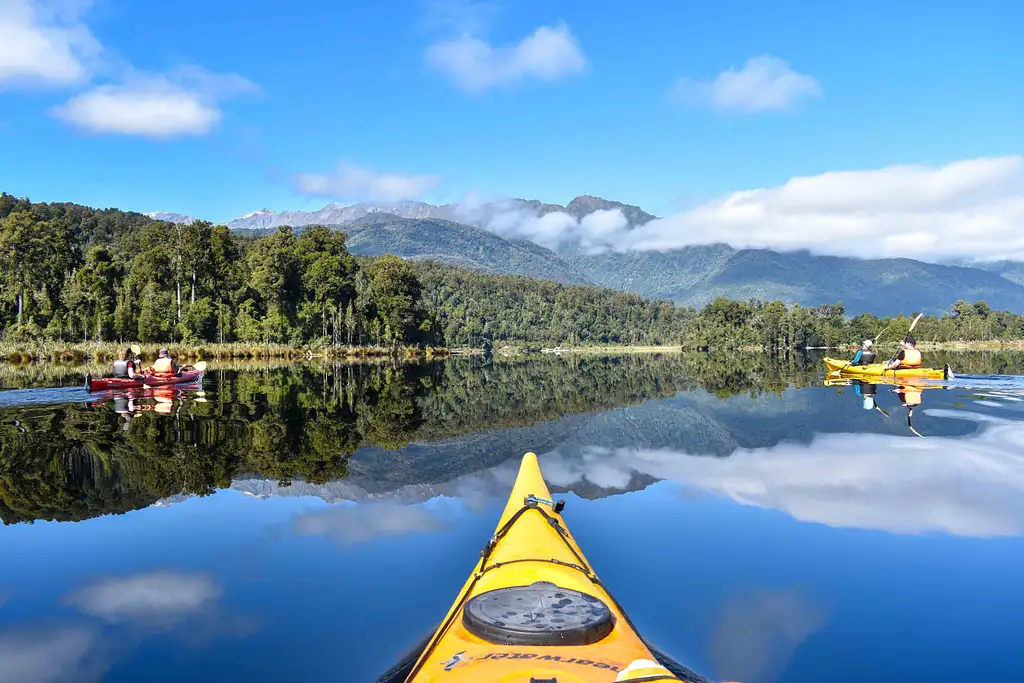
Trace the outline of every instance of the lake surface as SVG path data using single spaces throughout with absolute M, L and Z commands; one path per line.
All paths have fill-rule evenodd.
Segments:
M 82 368 L 0 367 L 0 683 L 212 681 L 372 681 L 442 619 L 493 530 L 524 452 L 535 451 L 550 487 L 567 500 L 565 519 L 597 571 L 648 640 L 708 678 L 754 683 L 1024 681 L 1024 589 L 1024 354 L 964 354 L 947 357 L 958 377 L 909 385 L 826 385 L 815 360 L 666 355 L 610 358 L 466 359 L 407 365 L 211 366 L 201 392 L 151 391 L 128 397 L 85 393 Z

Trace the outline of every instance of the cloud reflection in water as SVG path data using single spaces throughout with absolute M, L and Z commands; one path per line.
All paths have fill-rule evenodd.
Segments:
M 565 454 L 556 451 L 542 456 L 541 467 L 549 483 L 569 487 L 584 481 L 610 488 L 623 488 L 634 472 L 699 488 L 729 498 L 741 504 L 781 510 L 799 520 L 839 527 L 856 527 L 905 534 L 940 532 L 970 537 L 1017 536 L 1024 534 L 1024 423 L 974 413 L 936 410 L 927 414 L 984 422 L 984 428 L 971 438 L 934 437 L 921 439 L 875 434 L 818 434 L 809 445 L 786 443 L 764 449 L 739 449 L 727 458 L 699 456 L 666 449 L 622 449 L 584 448 L 581 453 Z
M 19 628 L 0 633 L 0 683 L 55 683 L 91 681 L 97 680 L 106 671 L 106 662 L 96 651 L 100 636 L 95 630 L 79 626 L 59 625 L 53 626 Z

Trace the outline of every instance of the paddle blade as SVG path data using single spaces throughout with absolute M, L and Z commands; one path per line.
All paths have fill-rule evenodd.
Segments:
M 133 354 L 138 355 L 142 354 L 141 353 L 141 347 L 137 344 L 131 344 L 130 348 Z
M 915 318 L 910 326 L 908 333 L 913 331 L 913 330 L 916 326 L 916 325 L 923 315 L 923 311 Z
M 205 372 L 207 365 L 207 361 L 200 361 L 195 363 L 193 367 L 197 370 L 201 372 Z

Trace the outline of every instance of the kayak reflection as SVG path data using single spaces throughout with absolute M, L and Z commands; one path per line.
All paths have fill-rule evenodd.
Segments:
M 914 410 L 923 404 L 923 394 L 926 389 L 942 389 L 947 387 L 927 383 L 917 378 L 912 379 L 899 377 L 890 379 L 884 379 L 878 378 L 870 382 L 862 379 L 827 377 L 824 381 L 825 386 L 847 386 L 852 387 L 856 396 L 861 399 L 863 409 L 869 411 L 876 410 L 887 418 L 891 415 L 879 405 L 878 400 L 879 385 L 888 385 L 888 391 L 895 396 L 900 406 L 907 410 L 907 425 L 911 432 L 917 436 L 923 436 L 914 428 L 913 421 Z
M 915 408 L 921 405 L 923 398 L 924 389 L 929 388 L 928 385 L 912 382 L 914 381 L 900 380 L 892 390 L 902 406 L 907 409 L 907 425 L 911 432 L 920 437 L 924 437 L 914 427 L 912 423 L 913 412 Z
M 102 398 L 88 403 L 89 407 L 101 407 L 109 404 L 115 412 L 124 418 L 122 429 L 127 432 L 134 417 L 141 412 L 152 412 L 165 415 L 177 414 L 188 402 L 201 403 L 206 402 L 205 392 L 201 390 L 188 391 L 166 387 L 121 390 L 110 393 Z

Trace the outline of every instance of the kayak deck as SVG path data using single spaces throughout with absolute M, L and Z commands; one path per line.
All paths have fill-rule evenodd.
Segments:
M 884 364 L 880 363 L 852 366 L 849 361 L 829 358 L 823 358 L 825 363 L 831 373 L 836 373 L 846 376 L 909 377 L 921 377 L 931 379 L 947 379 L 953 375 L 952 370 L 948 364 L 941 369 L 929 368 L 908 368 L 886 369 Z
M 560 683 L 664 681 L 706 683 L 706 679 L 669 660 L 664 662 L 641 638 L 620 606 L 598 579 L 560 515 L 564 503 L 551 501 L 535 453 L 524 455 L 515 484 L 495 532 L 441 625 L 406 667 L 398 667 L 377 682 L 406 683 L 489 681 L 519 682 L 556 680 Z

